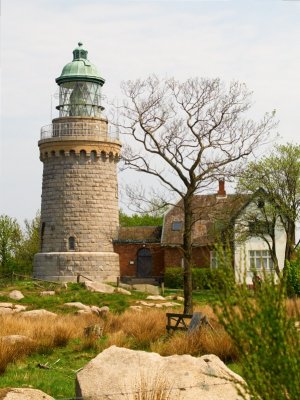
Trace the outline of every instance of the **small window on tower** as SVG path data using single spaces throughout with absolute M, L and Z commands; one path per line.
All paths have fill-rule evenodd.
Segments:
M 74 251 L 75 249 L 75 237 L 71 236 L 70 238 L 69 236 L 69 249 L 70 251 Z

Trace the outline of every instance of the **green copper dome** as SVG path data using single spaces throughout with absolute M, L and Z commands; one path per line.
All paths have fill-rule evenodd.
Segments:
M 87 57 L 88 51 L 84 48 L 82 42 L 78 42 L 78 47 L 73 50 L 73 61 L 65 65 L 60 76 L 55 80 L 59 85 L 64 82 L 79 81 L 85 81 L 96 82 L 102 86 L 105 81 L 100 75 L 95 65 L 90 63 Z

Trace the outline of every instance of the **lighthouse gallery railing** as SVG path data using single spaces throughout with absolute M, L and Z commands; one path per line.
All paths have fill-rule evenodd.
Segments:
M 115 127 L 111 127 L 107 128 L 103 123 L 75 122 L 65 122 L 63 123 L 56 123 L 44 126 L 41 129 L 40 140 L 45 139 L 58 137 L 71 136 L 96 136 L 105 140 L 119 140 L 119 132 Z

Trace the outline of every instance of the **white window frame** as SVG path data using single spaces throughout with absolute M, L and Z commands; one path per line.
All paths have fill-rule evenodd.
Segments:
M 270 251 L 268 250 L 249 250 L 249 271 L 255 271 L 259 272 L 264 270 L 267 272 L 271 272 L 274 270 L 274 266 Z

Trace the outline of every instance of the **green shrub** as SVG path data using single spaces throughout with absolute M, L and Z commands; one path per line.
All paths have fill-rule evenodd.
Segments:
M 181 267 L 167 267 L 165 271 L 164 278 L 165 287 L 175 289 L 183 288 L 183 271 Z
M 207 268 L 193 268 L 192 271 L 192 281 L 193 289 L 203 290 L 204 289 L 210 289 L 213 284 L 213 272 L 211 269 Z
M 192 280 L 193 290 L 197 290 L 210 289 L 215 286 L 216 275 L 214 271 L 208 268 L 192 268 Z M 181 267 L 167 267 L 165 271 L 164 280 L 165 286 L 169 288 L 178 289 L 183 288 L 183 271 Z
M 286 276 L 287 294 L 289 297 L 300 296 L 300 252 L 298 251 L 296 260 L 288 261 L 287 260 L 285 270 Z
M 274 277 L 265 275 L 260 286 L 254 292 L 249 290 L 245 282 L 238 285 L 233 285 L 234 275 L 231 264 L 224 264 L 218 268 L 218 273 L 223 282 L 218 293 L 219 300 L 215 307 L 219 320 L 232 339 L 240 355 L 240 362 L 243 376 L 248 385 L 244 388 L 253 400 L 295 400 L 299 398 L 300 388 L 300 336 L 295 324 L 300 315 L 295 302 L 294 317 L 287 313 L 286 283 L 283 279 L 278 283 L 274 284 Z

